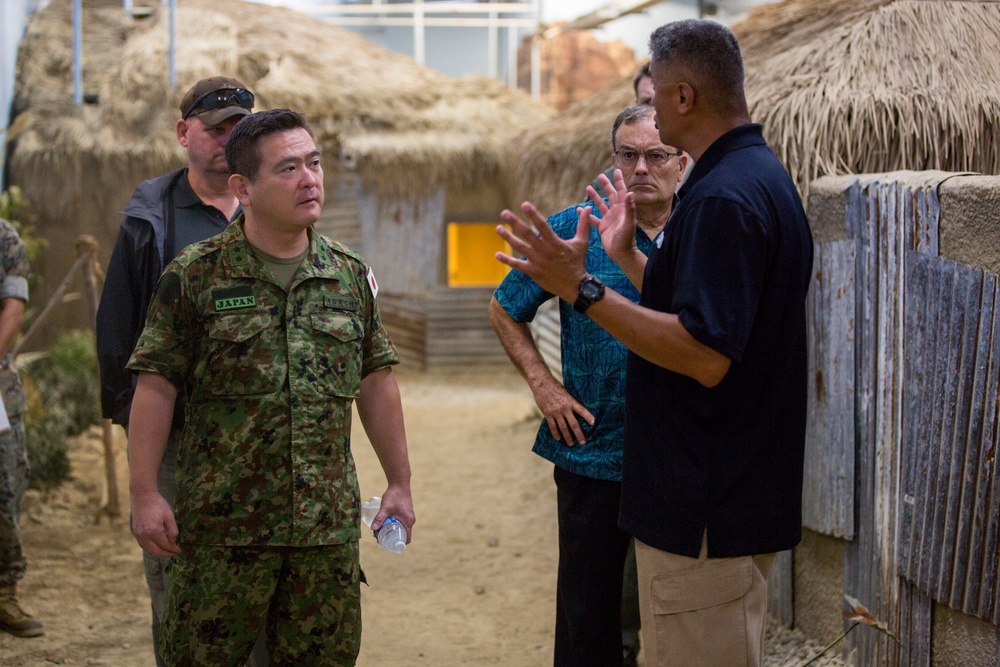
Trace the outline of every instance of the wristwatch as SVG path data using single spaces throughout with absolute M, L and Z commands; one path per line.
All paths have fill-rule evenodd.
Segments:
M 588 273 L 581 281 L 578 288 L 578 296 L 573 306 L 575 311 L 582 314 L 594 303 L 602 299 L 605 293 L 605 285 L 600 279 Z

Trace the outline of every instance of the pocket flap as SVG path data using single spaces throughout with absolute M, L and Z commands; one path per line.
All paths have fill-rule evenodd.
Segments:
M 751 557 L 710 559 L 691 569 L 678 571 L 669 575 L 653 576 L 651 583 L 651 600 L 654 614 L 673 614 L 705 609 L 738 599 L 748 591 L 753 581 L 753 562 Z
M 334 311 L 327 313 L 311 313 L 311 327 L 316 331 L 332 336 L 342 341 L 351 341 L 362 337 L 364 333 L 360 320 L 345 312 Z
M 210 319 L 207 324 L 207 331 L 209 338 L 236 343 L 245 341 L 261 332 L 271 324 L 271 317 L 263 310 L 246 313 L 221 315 Z

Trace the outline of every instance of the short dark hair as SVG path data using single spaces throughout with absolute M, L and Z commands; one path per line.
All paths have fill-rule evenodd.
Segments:
M 259 149 L 260 139 L 271 134 L 300 128 L 306 130 L 311 138 L 316 139 L 303 114 L 287 109 L 271 109 L 250 114 L 240 119 L 233 128 L 226 145 L 226 159 L 228 168 L 231 174 L 239 174 L 254 182 L 263 159 Z
M 650 66 L 650 62 L 647 61 L 637 69 L 633 77 L 632 83 L 635 96 L 638 97 L 638 86 L 641 80 L 646 77 L 651 77 Z
M 629 125 L 636 123 L 643 119 L 650 118 L 655 114 L 655 108 L 650 105 L 635 105 L 627 108 L 620 113 L 616 118 L 614 122 L 611 137 L 613 151 L 617 151 L 617 144 L 616 137 L 619 127 L 624 124 Z
M 710 88 L 707 93 L 716 100 L 716 104 L 723 105 L 733 112 L 745 112 L 746 106 L 744 87 L 744 66 L 737 39 L 731 31 L 720 23 L 706 19 L 690 19 L 666 24 L 656 29 L 650 37 L 649 46 L 652 61 L 676 63 L 687 68 L 703 84 Z

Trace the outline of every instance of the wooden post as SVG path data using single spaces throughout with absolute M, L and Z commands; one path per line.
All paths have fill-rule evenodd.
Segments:
M 31 325 L 14 347 L 12 350 L 12 356 L 16 357 L 20 350 L 25 346 L 27 342 L 40 327 L 55 306 L 60 303 L 74 276 L 87 258 L 80 256 L 70 269 L 62 282 L 57 288 L 39 315 L 33 321 Z
M 90 323 L 96 337 L 96 321 L 99 299 L 97 289 L 97 276 L 101 274 L 97 259 L 99 245 L 92 235 L 80 235 L 76 243 L 76 250 L 81 263 L 85 285 L 86 298 L 90 309 Z M 106 504 L 99 508 L 96 514 L 97 521 L 102 514 L 114 519 L 120 515 L 120 511 L 112 424 L 110 419 L 102 419 L 104 457 L 106 478 L 107 500 Z M 98 386 L 100 386 L 100 372 L 98 367 L 97 374 Z

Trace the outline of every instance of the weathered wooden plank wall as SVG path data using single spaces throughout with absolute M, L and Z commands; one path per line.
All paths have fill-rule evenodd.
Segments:
M 899 663 L 900 667 L 931 667 L 931 653 L 932 601 L 913 584 L 903 580 L 900 590 L 900 609 L 898 625 L 903 638 Z
M 856 244 L 856 356 L 855 360 L 856 480 L 856 537 L 846 547 L 845 591 L 867 604 L 897 632 L 902 618 L 927 625 L 923 627 L 908 627 L 905 636 L 912 643 L 901 651 L 914 660 L 923 654 L 918 636 L 930 633 L 930 599 L 920 595 L 901 594 L 902 583 L 898 574 L 896 530 L 899 511 L 898 488 L 902 463 L 900 447 L 903 415 L 905 329 L 904 325 L 905 263 L 912 251 L 936 255 L 939 208 L 936 192 L 938 183 L 947 175 L 936 172 L 904 172 L 860 178 L 846 191 L 847 231 Z M 899 665 L 901 652 L 896 645 L 878 633 L 852 633 L 844 652 L 853 652 L 859 665 Z
M 374 267 L 382 290 L 387 294 L 415 296 L 422 296 L 444 283 L 444 188 L 439 186 L 422 200 L 412 200 L 380 195 L 376 190 L 363 189 L 359 204 L 359 212 L 363 251 L 366 258 Z
M 361 192 L 360 177 L 356 172 L 344 171 L 326 175 L 324 186 L 326 194 L 325 205 L 320 217 L 315 226 L 320 233 L 362 254 L 364 250 L 361 238 L 360 211 L 360 196 Z
M 847 241 L 827 241 L 817 246 L 816 274 L 810 299 L 810 420 L 808 430 L 804 523 L 815 531 L 848 539 L 845 551 L 845 592 L 861 600 L 903 640 L 900 647 L 878 633 L 851 633 L 843 650 L 859 665 L 930 666 L 933 604 L 938 603 L 1000 624 L 1000 567 L 997 538 L 1000 521 L 1000 479 L 995 461 L 1000 435 L 1000 298 L 997 275 L 938 258 L 939 183 L 950 175 L 939 172 L 900 172 L 860 177 L 845 190 Z M 844 475 L 854 481 L 854 494 L 836 490 Z M 852 320 L 854 335 L 839 326 Z
M 768 614 L 774 617 L 778 622 L 787 627 L 791 627 L 794 623 L 794 591 L 793 550 L 786 550 L 777 554 L 768 579 Z
M 849 540 L 854 536 L 855 425 L 854 420 L 855 393 L 855 242 L 848 240 L 815 245 L 814 274 L 807 303 L 807 315 L 810 327 L 808 415 L 805 457 L 805 478 L 810 482 L 803 489 L 803 524 L 810 530 Z
M 855 498 L 857 518 L 857 536 L 846 548 L 845 586 L 847 591 L 866 604 L 878 615 L 885 615 L 877 602 L 883 599 L 880 561 L 877 542 L 875 509 L 876 495 L 876 439 L 875 398 L 877 377 L 876 360 L 877 295 L 872 293 L 877 289 L 877 234 L 879 230 L 870 209 L 877 211 L 877 201 L 871 203 L 857 182 L 848 193 L 848 220 L 849 232 L 856 243 L 856 324 L 856 444 L 857 448 Z M 845 651 L 853 644 L 861 664 L 875 664 L 875 647 L 870 633 L 852 633 L 845 642 Z
M 934 600 L 960 611 L 1000 623 L 997 533 L 1000 481 L 995 460 L 998 441 L 997 387 L 1000 382 L 1000 324 L 997 320 L 998 295 L 995 275 L 942 259 L 914 254 L 908 263 L 907 330 L 910 339 L 906 354 L 907 382 L 904 388 L 905 419 L 902 450 L 907 461 L 902 484 L 903 510 L 900 523 L 899 572 Z
M 426 317 L 424 311 L 425 299 L 391 295 L 380 293 L 378 299 L 383 323 L 400 355 L 402 363 L 420 368 L 426 368 Z
M 509 363 L 508 358 L 488 320 L 488 307 L 494 288 L 451 288 L 442 286 L 428 294 L 426 306 L 426 362 L 429 367 L 439 366 L 472 364 Z
M 459 365 L 510 363 L 488 319 L 488 305 L 494 288 L 452 288 L 441 286 L 420 297 L 405 297 L 392 294 L 378 295 L 384 323 L 404 361 L 424 368 Z

